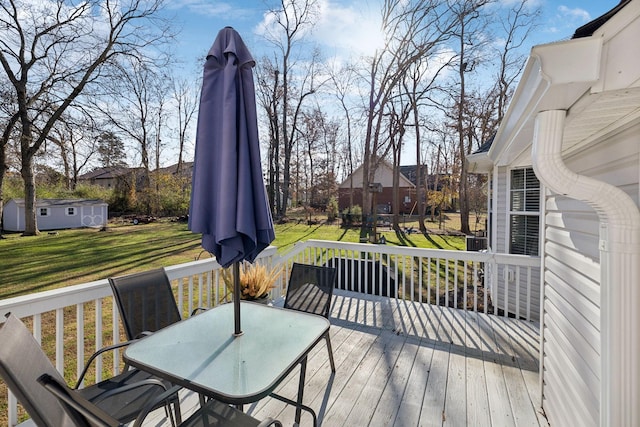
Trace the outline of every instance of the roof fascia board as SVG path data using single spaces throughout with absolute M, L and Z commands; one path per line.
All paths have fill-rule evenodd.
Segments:
M 567 110 L 578 99 L 599 79 L 603 38 L 594 36 L 555 43 L 533 46 L 522 77 L 492 146 L 487 155 L 494 165 L 501 166 L 507 165 L 531 145 L 535 117 L 538 112 L 553 109 Z

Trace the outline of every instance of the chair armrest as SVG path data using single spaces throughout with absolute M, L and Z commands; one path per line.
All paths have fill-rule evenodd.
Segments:
M 87 361 L 78 379 L 74 389 L 78 389 L 82 383 L 87 372 L 90 366 L 95 359 L 100 355 L 108 351 L 112 351 L 126 346 L 138 340 L 131 340 L 104 347 L 93 353 Z
M 159 395 L 155 398 L 150 400 L 142 409 L 138 414 L 134 423 L 132 427 L 137 427 L 141 426 L 147 415 L 153 410 L 159 402 L 166 401 L 172 396 L 178 392 L 183 387 L 179 386 L 173 386 L 165 391 L 165 392 Z M 174 425 L 173 422 L 172 420 L 172 425 Z
M 166 391 L 168 389 L 163 382 L 158 379 L 148 378 L 149 379 L 142 380 L 119 387 L 108 391 L 100 395 L 100 396 L 91 402 L 98 403 L 103 400 L 115 395 L 122 393 L 138 388 L 149 386 L 154 386 L 159 387 Z
M 266 427 L 271 426 L 282 427 L 282 425 L 280 421 L 272 419 L 273 418 L 267 418 L 265 419 L 259 423 L 257 427 Z
M 50 392 L 62 403 L 66 404 L 95 426 L 102 427 L 123 427 L 120 422 L 90 402 L 78 395 L 76 391 L 69 390 L 67 386 L 59 383 L 48 374 L 43 374 L 36 380 Z M 65 409 L 68 414 L 76 422 L 83 422 L 86 424 L 85 420 L 79 419 L 78 415 L 71 413 Z
M 206 311 L 209 309 L 205 307 L 197 307 L 191 312 L 191 316 L 192 316 L 200 312 Z
M 153 335 L 154 332 L 150 331 L 141 331 L 135 338 L 136 340 L 139 339 L 149 336 Z

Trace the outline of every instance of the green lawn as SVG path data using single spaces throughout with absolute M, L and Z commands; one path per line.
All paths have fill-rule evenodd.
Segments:
M 199 236 L 190 232 L 184 223 L 161 221 L 155 223 L 140 225 L 122 224 L 110 224 L 109 231 L 100 231 L 93 229 L 63 230 L 54 235 L 43 231 L 40 236 L 22 237 L 18 234 L 6 234 L 0 241 L 0 299 L 37 292 L 152 268 L 172 265 L 192 261 L 203 255 Z M 308 225 L 301 223 L 291 222 L 286 224 L 276 225 L 276 240 L 272 243 L 282 251 L 290 250 L 295 242 L 313 239 L 353 242 L 359 242 L 359 229 L 344 229 L 336 225 Z M 427 248 L 464 249 L 464 238 L 457 236 L 423 235 L 416 233 L 399 237 L 393 230 L 380 230 L 387 240 L 387 244 Z

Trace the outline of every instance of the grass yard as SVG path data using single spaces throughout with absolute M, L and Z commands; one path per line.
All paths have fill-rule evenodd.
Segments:
M 2 263 L 0 270 L 0 299 L 13 297 L 74 284 L 84 283 L 117 275 L 192 261 L 203 255 L 199 235 L 190 232 L 185 223 L 162 220 L 154 223 L 134 225 L 120 221 L 111 223 L 107 232 L 92 229 L 61 230 L 55 233 L 42 232 L 40 236 L 22 237 L 19 233 L 7 234 L 0 241 L 0 259 Z M 296 242 L 313 239 L 353 242 L 360 242 L 360 228 L 345 229 L 339 226 L 323 224 L 309 225 L 304 222 L 292 221 L 286 224 L 276 225 L 276 240 L 272 243 L 282 251 L 289 251 Z M 419 233 L 404 235 L 387 228 L 378 228 L 389 245 L 447 249 L 464 249 L 464 237 L 458 236 L 431 234 L 424 236 Z

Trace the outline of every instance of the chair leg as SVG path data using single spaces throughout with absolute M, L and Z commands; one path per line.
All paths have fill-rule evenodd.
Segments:
M 332 347 L 329 334 L 328 331 L 325 337 L 326 343 L 329 355 L 329 358 L 331 367 L 331 371 L 335 373 L 336 371 L 333 355 Z
M 174 404 L 174 408 L 176 421 L 176 425 L 179 426 L 181 423 L 182 425 L 181 411 L 180 404 L 180 400 L 179 396 L 176 397 L 176 401 Z

